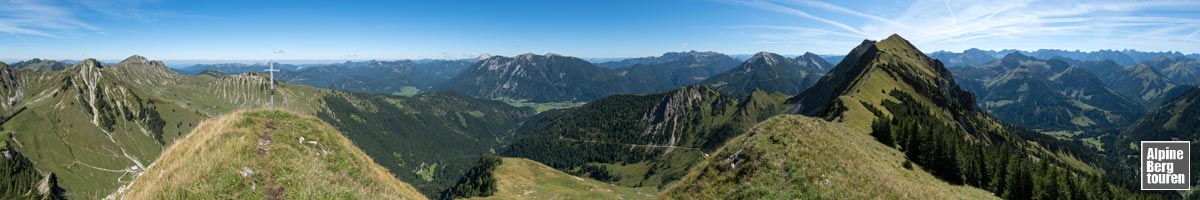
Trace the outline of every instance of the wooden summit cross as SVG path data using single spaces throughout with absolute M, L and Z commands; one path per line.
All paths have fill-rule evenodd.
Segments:
M 273 68 L 273 64 L 274 62 L 272 58 L 268 63 L 269 67 L 269 69 L 265 70 L 265 71 L 269 72 L 270 80 L 269 78 L 270 84 L 270 99 L 269 103 L 270 107 L 270 111 L 273 112 L 274 108 L 275 84 L 273 76 L 274 72 L 280 71 L 278 70 Z M 281 54 L 282 50 L 278 49 L 274 49 L 272 54 Z
M 265 70 L 266 71 L 270 73 L 270 101 L 269 103 L 270 107 L 270 111 L 273 112 L 274 110 L 274 103 L 275 89 L 275 85 L 273 77 L 274 72 L 279 71 L 279 70 L 273 68 L 273 59 L 269 65 L 269 69 Z

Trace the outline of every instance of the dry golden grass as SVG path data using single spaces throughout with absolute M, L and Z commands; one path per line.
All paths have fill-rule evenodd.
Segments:
M 330 126 L 310 116 L 299 116 L 288 111 L 260 111 L 239 111 L 225 116 L 203 121 L 192 133 L 174 143 L 140 176 L 134 179 L 128 189 L 117 196 L 126 199 L 387 199 L 426 199 L 411 186 L 398 180 Z M 244 167 L 254 171 L 249 177 L 243 177 L 241 173 Z M 304 137 L 305 142 L 301 142 L 299 137 Z M 307 141 L 317 141 L 313 145 Z M 274 127 L 268 133 L 268 127 Z
M 694 167 L 684 178 L 665 190 L 659 197 L 665 199 L 878 199 L 997 199 L 989 192 L 973 187 L 949 184 L 925 172 L 918 165 L 912 165 L 913 169 L 907 169 L 902 166 L 905 159 L 903 153 L 878 142 L 866 132 L 849 127 L 843 123 L 828 122 L 820 119 L 793 115 L 781 115 L 760 123 L 748 133 L 733 139 L 702 163 Z M 739 161 L 730 159 L 736 153 Z
M 497 191 L 492 196 L 472 198 L 473 199 L 653 199 L 657 192 L 654 188 L 647 187 L 639 188 L 632 188 L 615 185 L 587 178 L 576 177 L 532 160 L 521 158 L 503 158 L 502 164 L 493 172 L 497 180 Z

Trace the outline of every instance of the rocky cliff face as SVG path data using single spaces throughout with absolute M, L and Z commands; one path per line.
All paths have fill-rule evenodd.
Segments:
M 656 105 L 642 115 L 642 122 L 648 125 L 643 134 L 652 135 L 665 134 L 671 136 L 666 141 L 659 141 L 661 145 L 669 147 L 677 147 L 685 130 L 697 125 L 691 123 L 693 118 L 698 115 L 702 115 L 703 106 L 708 106 L 704 104 L 715 104 L 732 105 L 733 100 L 709 88 L 700 86 L 692 86 L 683 88 L 667 95 Z M 665 153 L 669 153 L 675 148 L 669 148 Z M 722 107 L 717 105 L 712 105 L 712 107 Z

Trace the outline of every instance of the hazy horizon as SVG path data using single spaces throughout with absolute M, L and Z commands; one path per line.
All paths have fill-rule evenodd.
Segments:
M 834 2 L 786 0 L 579 1 L 559 2 L 526 1 L 500 2 L 246 2 L 119 0 L 113 1 L 0 1 L 0 34 L 0 59 L 120 59 L 135 54 L 158 60 L 279 60 L 412 59 L 447 59 L 470 58 L 482 53 L 505 55 L 554 53 L 585 58 L 614 58 L 656 56 L 662 53 L 692 50 L 715 51 L 730 54 L 750 54 L 761 51 L 790 54 L 809 52 L 825 55 L 844 54 L 864 39 L 878 40 L 897 32 L 928 52 L 943 50 L 957 52 L 970 48 L 991 49 L 1062 49 L 1092 51 L 1103 49 L 1136 49 L 1142 51 L 1179 51 L 1192 54 L 1200 43 L 1200 20 L 1196 20 L 1200 2 L 1154 1 L 1135 2 L 991 1 Z

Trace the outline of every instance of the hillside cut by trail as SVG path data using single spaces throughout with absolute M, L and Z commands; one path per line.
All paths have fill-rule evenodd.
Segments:
M 410 185 L 400 181 L 384 168 L 378 165 L 369 157 L 329 125 L 313 117 L 301 116 L 285 111 L 261 111 L 243 111 L 204 121 L 191 133 L 164 151 L 163 155 L 146 169 L 127 186 L 122 187 L 113 197 L 124 199 L 366 199 L 427 199 Z

